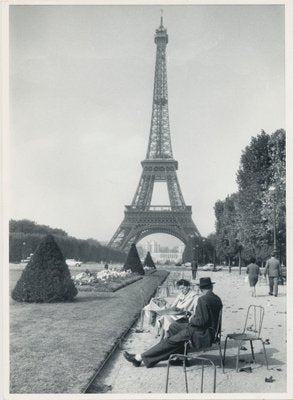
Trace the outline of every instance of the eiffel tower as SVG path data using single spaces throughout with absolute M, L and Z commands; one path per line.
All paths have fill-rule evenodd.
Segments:
M 166 46 L 168 42 L 167 30 L 163 25 L 163 18 L 161 15 L 161 23 L 155 34 L 154 41 L 156 45 L 156 57 L 153 100 L 151 126 L 148 147 L 146 157 L 141 163 L 143 169 L 139 183 L 131 204 L 126 206 L 124 218 L 108 245 L 121 250 L 127 250 L 132 242 L 136 243 L 146 236 L 155 233 L 165 233 L 177 237 L 186 245 L 191 246 L 191 238 L 200 238 L 200 234 L 192 219 L 192 211 L 191 206 L 186 206 L 180 187 L 177 176 L 178 163 L 173 157 L 170 134 L 168 104 L 166 53 Z M 151 201 L 155 182 L 166 182 L 169 197 L 170 205 L 151 206 Z

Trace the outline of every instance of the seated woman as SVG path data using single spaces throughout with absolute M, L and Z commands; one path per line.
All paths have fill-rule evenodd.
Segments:
M 180 280 L 176 282 L 176 285 L 181 292 L 172 303 L 168 306 L 164 300 L 160 299 L 152 299 L 148 305 L 144 307 L 143 311 L 145 315 L 149 317 L 150 322 L 154 321 L 153 315 L 157 316 L 156 324 L 157 328 L 157 335 L 161 335 L 162 338 L 168 330 L 171 323 L 175 321 L 179 323 L 186 322 L 186 312 L 192 312 L 196 304 L 196 294 L 190 287 L 190 282 L 184 279 L 180 279 Z
M 248 279 L 251 290 L 251 295 L 254 297 L 256 297 L 256 289 L 255 287 L 258 281 L 258 279 L 261 274 L 260 268 L 259 267 L 256 263 L 256 261 L 255 257 L 251 257 L 250 260 L 249 265 L 248 265 L 246 270 L 246 274 L 248 274 Z

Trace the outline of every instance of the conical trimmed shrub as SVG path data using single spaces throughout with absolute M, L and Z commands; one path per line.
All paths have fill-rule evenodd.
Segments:
M 149 266 L 147 267 L 152 268 L 156 269 L 156 267 L 152 258 L 150 252 L 147 252 L 147 254 L 143 264 L 143 266 Z
M 62 253 L 52 235 L 47 235 L 41 242 L 26 267 L 12 292 L 12 298 L 17 301 L 22 302 L 28 302 L 45 303 L 54 302 L 71 301 L 77 294 L 77 290 L 71 278 L 69 270 Z
M 142 275 L 146 274 L 145 273 L 142 264 L 137 251 L 136 245 L 133 243 L 132 243 L 125 263 L 123 269 L 126 270 L 130 269 L 132 272 Z

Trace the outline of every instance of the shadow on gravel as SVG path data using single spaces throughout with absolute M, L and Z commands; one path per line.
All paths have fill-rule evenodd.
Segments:
M 267 353 L 269 368 L 270 369 L 277 366 L 283 365 L 286 363 L 278 359 L 273 357 L 272 358 L 273 354 L 278 353 L 278 350 L 274 348 L 270 348 L 272 349 L 266 349 Z M 231 355 L 227 356 L 226 354 L 225 363 L 225 371 L 230 369 L 234 370 L 236 366 L 236 353 L 235 355 Z M 241 367 L 242 365 L 249 364 L 253 365 L 251 354 L 250 352 L 247 352 L 247 354 L 241 354 L 240 358 L 239 359 L 239 366 Z M 256 363 L 256 365 L 261 364 L 258 368 L 262 367 L 266 369 L 265 359 L 263 353 L 255 353 Z
M 269 299 L 274 299 L 274 296 L 271 296 L 267 294 L 260 294 L 258 295 L 257 293 L 256 297 L 252 297 L 252 299 L 254 299 L 266 297 Z M 279 293 L 277 297 L 286 297 L 286 293 Z
M 85 393 L 107 393 L 112 391 L 112 386 L 110 385 L 96 383 L 91 386 L 91 388 Z

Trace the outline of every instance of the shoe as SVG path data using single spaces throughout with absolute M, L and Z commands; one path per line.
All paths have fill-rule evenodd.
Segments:
M 244 367 L 239 370 L 241 372 L 252 373 L 252 368 L 250 367 Z
M 272 296 L 274 294 L 270 292 L 268 294 Z
M 275 294 L 274 297 L 278 297 L 279 296 Z
M 265 382 L 270 383 L 274 382 L 276 380 L 272 378 L 274 377 L 272 376 L 268 377 L 270 378 L 265 378 Z
M 140 366 L 142 361 L 139 361 L 135 359 L 135 355 L 127 352 L 126 350 L 123 354 L 124 358 L 131 363 L 136 367 L 139 367 Z

